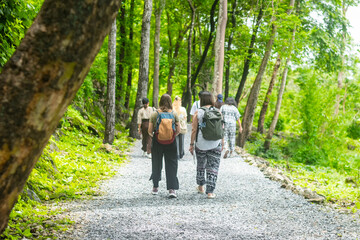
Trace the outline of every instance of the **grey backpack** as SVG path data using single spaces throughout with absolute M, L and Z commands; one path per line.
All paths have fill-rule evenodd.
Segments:
M 202 124 L 199 124 L 199 127 L 205 140 L 218 140 L 223 138 L 224 136 L 224 123 L 222 115 L 219 110 L 214 107 L 207 108 L 203 107 L 199 108 L 205 111 L 204 112 L 203 120 Z

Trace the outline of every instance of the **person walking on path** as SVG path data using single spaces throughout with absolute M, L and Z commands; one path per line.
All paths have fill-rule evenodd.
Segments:
M 242 131 L 242 128 L 240 119 L 240 115 L 239 111 L 236 106 L 237 105 L 234 99 L 235 98 L 230 98 L 230 97 L 226 99 L 225 103 L 220 109 L 220 111 L 224 117 L 224 122 L 225 128 L 224 135 L 225 149 L 225 153 L 223 157 L 225 158 L 234 156 L 235 143 L 236 133 L 236 122 L 238 122 L 239 128 L 239 133 L 243 132 Z
M 149 135 L 153 137 L 152 144 L 152 173 L 150 178 L 153 182 L 152 194 L 158 194 L 159 182 L 161 179 L 161 174 L 163 161 L 162 160 L 164 155 L 165 163 L 165 167 L 166 183 L 170 198 L 177 198 L 176 192 L 179 188 L 179 184 L 177 176 L 178 167 L 177 154 L 177 150 L 175 136 L 179 134 L 180 130 L 178 114 L 172 112 L 172 103 L 170 95 L 165 94 L 160 97 L 159 106 L 160 110 L 153 113 L 150 118 L 149 128 L 148 131 Z M 164 131 L 162 134 L 167 134 L 172 131 L 170 140 L 166 139 L 166 144 L 163 142 L 164 138 L 160 138 L 160 132 L 167 128 L 165 124 L 171 124 L 172 129 Z
M 200 193 L 206 193 L 209 199 L 215 198 L 214 189 L 215 191 L 216 184 L 220 163 L 221 152 L 223 149 L 223 139 L 213 140 L 206 140 L 203 136 L 202 132 L 199 128 L 199 125 L 202 125 L 205 112 L 203 108 L 207 108 L 214 107 L 213 96 L 210 92 L 203 92 L 200 99 L 200 104 L 201 108 L 195 113 L 194 118 L 192 124 L 192 129 L 190 146 L 189 151 L 193 155 L 195 150 L 197 161 L 197 166 L 196 181 L 198 185 L 196 190 Z M 204 185 L 206 185 L 206 190 L 205 192 Z M 196 139 L 196 145 L 194 144 Z
M 176 136 L 177 150 L 177 154 L 178 160 L 181 160 L 183 157 L 185 153 L 184 150 L 184 135 L 186 134 L 187 130 L 187 113 L 185 108 L 181 106 L 182 101 L 180 97 L 178 96 L 176 96 L 173 103 L 174 111 L 178 116 L 179 118 L 180 127 L 180 131 L 179 135 Z
M 190 115 L 193 116 L 194 116 L 197 111 L 200 107 L 200 104 L 201 96 L 204 91 L 200 91 L 198 94 L 198 98 L 200 99 L 194 102 L 190 111 Z
M 148 133 L 149 124 L 149 120 L 151 115 L 154 111 L 154 108 L 150 107 L 149 106 L 149 99 L 145 97 L 142 100 L 143 107 L 139 110 L 137 119 L 138 127 L 138 131 L 141 136 L 142 134 L 142 144 L 143 156 L 145 156 L 145 155 L 149 158 L 151 158 L 151 144 L 152 138 Z
M 220 109 L 222 105 L 224 105 L 223 99 L 223 95 L 222 94 L 218 94 L 217 97 L 217 101 L 215 103 L 215 107 L 218 109 Z

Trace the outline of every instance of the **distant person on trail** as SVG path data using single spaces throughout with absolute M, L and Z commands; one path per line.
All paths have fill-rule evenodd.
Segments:
M 177 149 L 175 137 L 179 134 L 180 130 L 179 119 L 178 115 L 172 111 L 172 103 L 170 95 L 165 94 L 161 96 L 159 103 L 159 109 L 151 115 L 148 132 L 153 138 L 152 143 L 152 173 L 150 178 L 153 182 L 152 195 L 158 195 L 159 182 L 161 179 L 161 174 L 163 162 L 162 160 L 164 155 L 165 163 L 165 169 L 167 189 L 169 192 L 169 198 L 177 198 L 176 192 L 179 188 L 179 184 L 177 176 L 178 165 L 177 154 Z
M 180 124 L 180 131 L 179 135 L 176 136 L 177 150 L 177 154 L 178 160 L 181 160 L 183 157 L 185 153 L 184 150 L 184 135 L 186 134 L 187 130 L 187 113 L 185 108 L 181 106 L 182 101 L 180 97 L 178 96 L 176 96 L 174 100 L 173 105 L 174 113 L 176 113 L 178 115 Z
M 207 198 L 212 199 L 216 196 L 214 193 L 215 188 L 217 179 L 220 162 L 221 152 L 223 148 L 223 131 L 221 137 L 215 138 L 215 140 L 209 140 L 205 139 L 205 125 L 204 120 L 208 113 L 206 112 L 215 111 L 220 118 L 219 123 L 221 124 L 219 128 L 222 128 L 223 123 L 221 113 L 214 107 L 214 103 L 213 96 L 210 92 L 203 92 L 201 96 L 200 103 L 201 108 L 196 112 L 193 119 L 192 126 L 191 141 L 189 150 L 191 154 L 196 154 L 197 162 L 197 166 L 196 181 L 198 185 L 197 187 L 197 191 L 202 194 L 207 193 Z M 212 129 L 213 131 L 217 131 L 217 129 Z M 206 190 L 204 189 L 204 185 L 206 185 Z M 212 126 L 210 123 L 208 126 Z M 194 145 L 196 140 L 196 146 Z
M 225 127 L 224 138 L 225 146 L 224 144 L 225 149 L 225 153 L 223 157 L 225 158 L 234 156 L 235 141 L 236 135 L 236 122 L 238 122 L 239 126 L 239 133 L 243 132 L 242 131 L 242 128 L 240 119 L 240 115 L 239 111 L 236 106 L 237 106 L 236 102 L 235 102 L 234 98 L 227 98 L 224 105 L 220 108 L 220 111 L 224 117 L 224 123 Z
M 141 136 L 142 134 L 142 144 L 143 156 L 148 156 L 146 157 L 151 158 L 151 145 L 152 137 L 148 134 L 149 120 L 151 115 L 154 111 L 154 108 L 150 107 L 149 106 L 149 99 L 145 97 L 142 100 L 143 107 L 138 111 L 137 124 L 138 122 L 138 131 Z
M 204 91 L 200 91 L 198 94 L 198 96 L 199 100 L 195 101 L 192 106 L 190 113 L 191 117 L 192 115 L 193 117 L 196 112 L 200 107 L 200 102 L 201 96 Z
M 223 95 L 222 94 L 218 94 L 217 97 L 217 99 L 215 103 L 215 107 L 218 109 L 220 109 L 222 105 L 224 105 L 223 99 Z

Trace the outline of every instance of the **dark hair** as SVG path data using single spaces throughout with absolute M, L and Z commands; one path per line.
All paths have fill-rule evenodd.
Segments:
M 213 96 L 210 92 L 206 91 L 203 91 L 200 99 L 200 104 L 201 108 L 203 106 L 209 105 L 214 106 L 214 101 Z
M 237 104 L 234 98 L 229 97 L 225 100 L 225 104 L 232 105 L 236 107 L 237 107 Z
M 168 94 L 163 94 L 160 99 L 159 103 L 159 107 L 161 110 L 162 111 L 168 111 L 172 109 L 172 103 L 171 96 Z
M 146 104 L 149 103 L 149 99 L 145 97 L 142 99 L 142 104 Z
M 200 99 L 202 95 L 205 91 L 199 91 L 198 96 Z

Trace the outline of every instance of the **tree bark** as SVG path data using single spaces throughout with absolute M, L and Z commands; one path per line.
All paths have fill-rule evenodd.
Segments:
M 251 39 L 250 44 L 247 55 L 245 60 L 244 67 L 242 75 L 238 89 L 235 98 L 235 100 L 238 104 L 242 94 L 246 81 L 249 71 L 251 61 L 253 53 L 254 46 L 258 30 L 263 16 L 263 13 L 262 6 L 259 11 L 254 29 L 252 35 Z
M 119 48 L 119 71 L 118 69 L 119 75 L 119 80 L 117 83 L 117 99 L 119 103 L 123 103 L 124 97 L 123 91 L 125 91 L 122 89 L 127 87 L 124 83 L 124 79 L 125 59 L 126 39 L 126 29 L 125 8 L 125 0 L 123 0 L 122 3 L 120 10 L 119 35 L 120 35 Z
M 229 37 L 227 48 L 227 52 L 230 52 L 235 29 L 236 25 L 236 17 L 235 13 L 237 5 L 237 0 L 234 0 L 232 7 L 232 13 L 231 17 L 232 29 L 230 34 Z M 227 99 L 229 95 L 229 91 L 230 65 L 231 61 L 230 57 L 229 57 L 226 64 L 225 84 L 225 99 Z
M 141 43 L 140 51 L 139 70 L 139 75 L 137 93 L 136 100 L 129 133 L 130 137 L 136 138 L 138 137 L 137 122 L 137 114 L 139 110 L 142 105 L 142 98 L 147 96 L 149 77 L 148 78 L 149 70 L 149 60 L 150 38 L 150 26 L 152 11 L 152 0 L 144 0 L 144 9 L 142 22 Z
M 281 61 L 281 57 L 279 53 L 276 62 L 274 66 L 273 72 L 269 85 L 264 101 L 262 107 L 258 121 L 258 126 L 257 131 L 262 134 L 264 133 L 264 125 L 265 117 L 270 100 L 270 98 L 272 93 L 273 87 L 277 78 L 277 75 L 280 67 Z
M 12 57 L 5 65 L 0 76 L 0 128 L 0 233 L 4 231 L 8 221 L 10 212 L 18 198 L 31 171 L 71 101 L 83 82 L 95 57 L 102 45 L 103 40 L 108 33 L 120 6 L 120 1 L 116 0 L 80 0 L 76 1 L 66 0 L 61 1 L 53 0 L 45 0 L 41 9 L 33 24 L 28 30 L 23 40 Z
M 227 19 L 227 0 L 220 0 L 219 7 L 219 12 L 218 23 L 215 42 L 215 54 L 214 69 L 213 92 L 215 96 L 218 94 L 222 94 L 223 77 L 224 59 L 224 50 L 225 38 Z
M 164 0 L 155 0 L 155 27 L 154 48 L 154 68 L 153 89 L 153 106 L 157 108 L 158 107 L 159 93 L 159 64 L 160 56 L 159 58 L 160 48 L 160 37 L 161 17 L 162 11 L 165 3 Z
M 266 68 L 271 52 L 275 37 L 276 33 L 277 27 L 278 26 L 273 23 L 272 24 L 272 29 L 271 36 L 268 42 L 267 43 L 266 50 L 263 58 L 257 75 L 251 90 L 249 96 L 245 110 L 243 119 L 242 124 L 243 130 L 241 134 L 240 135 L 240 147 L 244 147 L 246 140 L 250 134 L 251 132 L 255 110 L 257 104 L 258 96 L 262 80 L 262 78 Z
M 275 19 L 273 16 L 271 37 L 267 44 L 265 54 L 262 60 L 259 71 L 257 75 L 251 90 L 246 106 L 242 124 L 244 129 L 240 135 L 240 147 L 244 147 L 247 138 L 250 135 L 257 102 L 263 74 L 264 74 L 266 67 L 268 61 L 271 53 L 272 45 L 273 45 L 277 29 L 277 25 L 273 23 Z M 287 14 L 288 16 L 292 13 L 295 1 L 296 0 L 290 0 L 289 7 Z
M 187 54 L 188 52 L 187 61 L 187 92 L 189 93 L 186 100 L 183 102 L 187 102 L 187 107 L 188 105 L 187 111 L 187 113 L 188 119 L 186 120 L 190 122 L 191 118 L 190 111 L 191 111 L 192 101 L 191 99 L 192 95 L 191 89 L 192 87 L 191 82 L 192 60 L 191 62 L 192 54 L 192 35 L 194 31 L 195 15 L 195 9 L 193 5 L 191 0 L 188 0 L 189 6 L 190 4 L 191 14 L 191 22 L 189 35 L 188 40 L 188 49 Z
M 131 94 L 132 78 L 133 64 L 134 63 L 130 62 L 128 71 L 127 82 L 126 94 L 125 98 L 125 102 L 124 107 L 129 110 L 130 94 Z M 130 7 L 129 15 L 130 23 L 129 31 L 130 49 L 134 48 L 133 47 L 133 31 L 134 19 L 134 4 L 135 0 L 131 0 Z M 131 52 L 130 50 L 129 52 Z
M 104 139 L 103 143 L 107 143 L 112 144 L 114 140 L 115 132 L 115 97 L 116 75 L 116 33 L 117 29 L 116 24 L 116 18 L 112 25 L 110 33 L 108 39 L 108 63 L 107 86 L 107 98 L 106 119 L 106 123 L 105 130 Z

